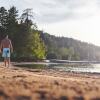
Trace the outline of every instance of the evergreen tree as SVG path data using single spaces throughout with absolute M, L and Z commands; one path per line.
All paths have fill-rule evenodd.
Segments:
M 17 11 L 16 7 L 12 6 L 14 7 L 12 7 L 8 10 L 7 21 L 7 26 L 6 24 L 7 29 L 7 33 L 10 37 L 12 40 L 14 36 L 17 31 L 18 19 L 17 21 L 18 13 L 18 9 Z
M 15 44 L 16 52 L 17 56 L 21 57 L 25 57 L 30 58 L 30 57 L 36 59 L 41 59 L 45 58 L 45 47 L 43 42 L 41 38 L 40 39 L 40 34 L 36 29 L 36 25 L 34 24 L 33 23 L 32 19 L 30 18 L 34 15 L 30 15 L 30 13 L 31 9 L 28 9 L 24 10 L 24 11 L 21 17 L 21 21 L 19 25 L 18 26 L 18 32 L 15 36 L 15 42 L 16 46 Z M 16 38 L 18 35 L 18 39 Z
M 21 19 L 21 23 L 27 23 L 25 24 L 29 27 L 32 26 L 32 28 L 37 29 L 37 27 L 36 23 L 33 23 L 34 16 L 33 13 L 32 9 L 28 8 L 24 10 L 23 13 L 20 18 Z
M 0 41 L 2 39 L 6 32 L 6 26 L 7 14 L 7 10 L 3 7 L 1 7 L 0 10 Z
M 33 56 L 38 59 L 42 59 L 45 58 L 45 46 L 41 38 L 40 38 L 40 33 L 38 31 L 34 31 L 34 33 L 30 37 L 32 38 L 30 40 L 31 40 L 30 42 L 32 42 L 28 45 L 29 46 L 32 52 Z M 32 43 L 33 45 L 30 45 Z M 30 45 L 30 46 L 29 45 Z

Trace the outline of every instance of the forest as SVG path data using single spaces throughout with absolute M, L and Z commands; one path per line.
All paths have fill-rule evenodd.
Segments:
M 13 60 L 18 60 L 29 61 L 47 59 L 55 59 L 72 60 L 87 60 L 96 61 L 100 61 L 100 47 L 92 44 L 89 44 L 85 42 L 81 42 L 81 41 L 70 38 L 64 37 L 57 37 L 44 32 L 38 29 L 38 25 L 32 20 L 34 16 L 32 10 L 33 9 L 25 9 L 21 15 L 19 17 L 19 12 L 16 7 L 15 8 L 14 6 L 7 10 L 5 7 L 0 7 L 0 41 L 6 36 L 4 35 L 9 35 L 9 37 L 12 41 L 14 51 L 11 57 L 12 57 Z
M 49 35 L 51 34 L 41 32 L 41 36 L 44 41 L 45 44 L 47 49 L 46 55 L 47 59 L 56 59 L 71 60 L 77 60 L 92 61 L 100 61 L 100 47 L 98 46 L 92 45 L 94 44 L 83 42 L 78 40 L 72 39 L 74 38 L 61 37 L 57 37 L 53 35 Z
M 7 35 L 9 36 L 9 37 L 12 41 L 13 46 L 14 50 L 13 55 L 12 53 L 12 58 L 16 60 L 27 60 L 34 59 L 32 60 L 41 59 L 45 58 L 45 45 L 40 37 L 40 33 L 38 31 L 37 26 L 32 20 L 33 16 L 32 11 L 32 9 L 25 9 L 21 15 L 22 16 L 17 15 L 19 14 L 17 9 L 14 6 L 12 7 L 8 10 L 3 7 L 0 8 L 0 40 L 2 40 L 6 34 Z

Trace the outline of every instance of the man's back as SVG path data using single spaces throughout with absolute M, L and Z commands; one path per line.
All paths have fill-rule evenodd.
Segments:
M 10 39 L 6 39 L 6 38 L 1 41 L 2 48 L 11 48 L 11 40 Z

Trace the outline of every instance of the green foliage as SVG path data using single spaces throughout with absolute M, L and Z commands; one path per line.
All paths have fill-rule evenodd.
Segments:
M 9 34 L 10 38 L 13 39 L 13 36 L 16 34 L 18 22 L 17 20 L 18 14 L 18 9 L 17 11 L 16 7 L 12 6 L 14 7 L 11 7 L 8 11 L 8 13 L 6 23 L 6 30 L 7 32 L 5 33 Z
M 41 38 L 40 39 L 40 35 L 38 31 L 33 30 L 30 35 L 28 39 L 27 45 L 26 46 L 28 55 L 32 56 L 38 59 L 42 59 L 45 58 L 45 46 Z
M 0 10 L 0 42 L 2 38 L 3 38 L 6 33 L 6 27 L 7 15 L 7 10 L 3 7 L 1 7 Z
M 35 53 L 33 54 L 37 54 L 35 56 L 40 59 L 43 58 L 45 58 L 45 46 L 42 40 L 41 38 L 40 40 L 40 35 L 37 31 L 34 35 L 34 39 L 35 43 L 34 41 L 35 45 L 34 43 L 35 47 L 34 45 L 34 51 Z
M 31 18 L 33 17 L 31 9 L 28 9 L 24 10 L 24 11 L 21 17 L 21 20 L 19 20 L 18 15 L 18 11 L 15 6 L 11 7 L 8 11 L 3 7 L 0 8 L 0 37 L 3 37 L 4 34 L 8 34 L 11 39 L 12 40 L 14 45 L 13 44 L 14 50 L 13 57 L 20 58 L 20 57 L 22 58 L 23 57 L 29 59 L 29 58 L 36 59 L 44 59 L 45 57 L 45 46 L 40 36 L 40 34 L 38 30 L 35 29 L 37 29 L 37 25 L 34 23 L 33 22 Z
M 56 54 L 52 52 L 53 53 L 48 53 L 46 57 L 48 59 L 57 59 L 57 55 Z
M 5 28 L 7 17 L 7 10 L 3 7 L 1 7 L 0 10 L 0 23 L 1 25 L 0 26 L 2 26 L 2 28 Z
M 43 33 L 42 31 L 41 36 L 44 41 L 47 48 L 47 55 L 49 55 L 49 59 L 50 59 L 50 56 L 52 59 L 52 55 L 51 57 L 50 55 L 52 52 L 54 56 L 55 54 L 57 59 L 72 60 L 95 60 L 99 61 L 98 60 L 100 61 L 100 47 L 96 46 L 92 44 L 90 44 L 76 40 L 72 39 L 73 38 L 61 37 L 56 37 L 52 35 L 47 34 L 49 33 Z

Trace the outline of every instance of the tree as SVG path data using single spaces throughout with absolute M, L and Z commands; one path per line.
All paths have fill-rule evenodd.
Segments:
M 59 49 L 59 54 L 61 55 L 61 59 L 68 60 L 69 50 L 68 48 L 63 47 Z
M 18 20 L 17 21 L 18 13 L 18 9 L 17 11 L 16 7 L 12 6 L 14 7 L 12 7 L 8 10 L 7 21 L 7 26 L 6 24 L 7 29 L 7 33 L 10 37 L 12 40 L 17 30 Z
M 3 28 L 5 28 L 7 16 L 7 10 L 3 7 L 1 7 L 0 10 L 0 26 Z
M 34 17 L 33 18 L 33 13 L 32 9 L 28 8 L 24 10 L 22 16 L 21 14 L 21 18 L 19 19 L 21 19 L 21 23 L 26 23 L 28 25 L 26 26 L 30 26 L 29 27 L 33 25 L 33 28 L 37 29 L 37 25 L 34 23 L 32 22 L 34 21 L 32 21 Z
M 45 58 L 45 46 L 41 38 L 40 39 L 40 35 L 38 31 L 34 30 L 33 29 L 32 33 L 31 33 L 29 38 L 28 39 L 27 49 L 28 51 L 27 52 L 31 53 L 28 55 L 30 55 L 38 59 L 42 59 Z
M 48 53 L 46 57 L 48 59 L 57 59 L 57 55 L 55 53 L 51 52 L 52 53 Z
M 45 58 L 45 46 L 40 36 L 40 35 L 39 31 L 34 28 L 35 26 L 32 24 L 30 23 L 34 23 L 33 22 L 30 16 L 34 16 L 29 14 L 33 14 L 29 12 L 31 11 L 31 9 L 27 9 L 25 10 L 24 11 L 21 17 L 22 17 L 21 21 L 22 22 L 18 24 L 18 30 L 17 34 L 13 35 L 15 36 L 14 41 L 15 41 L 16 55 L 20 57 L 31 58 L 37 59 L 41 59 Z
M 6 32 L 6 26 L 7 14 L 7 10 L 3 7 L 1 7 L 0 10 L 0 41 L 2 39 Z
M 74 49 L 75 48 L 71 47 L 69 49 L 69 55 L 68 59 L 71 60 L 72 60 L 72 56 L 74 55 Z

